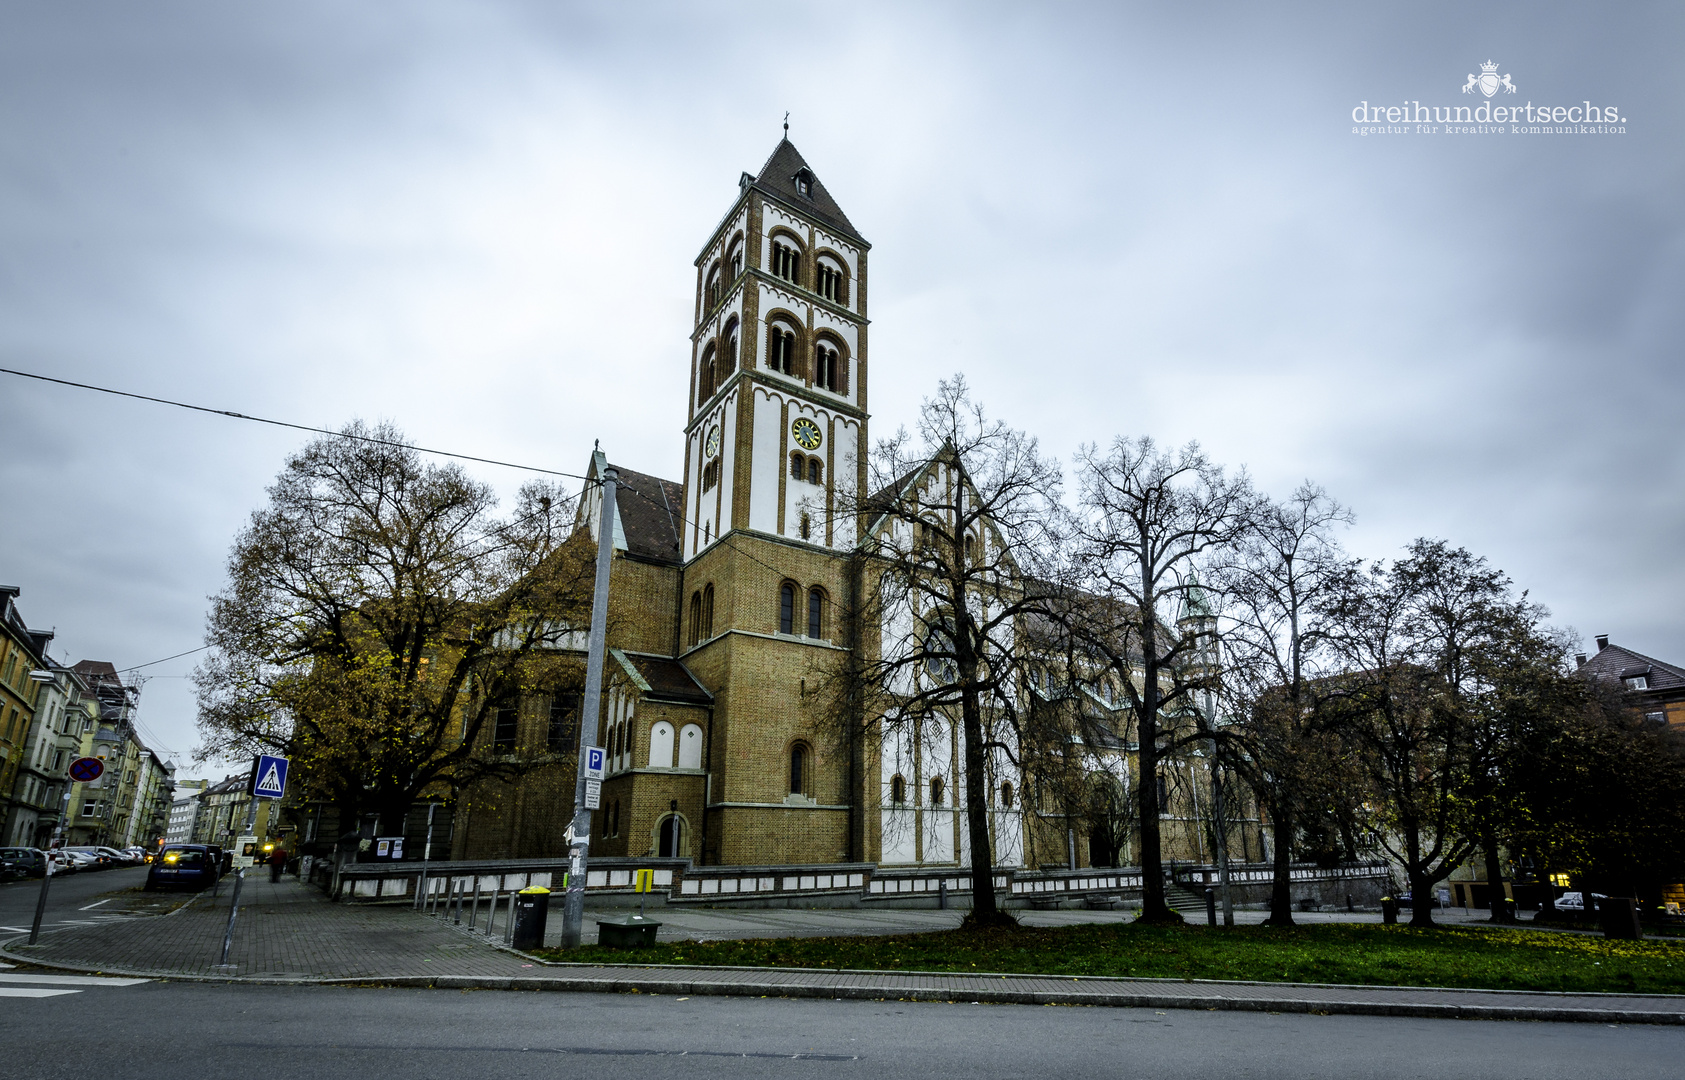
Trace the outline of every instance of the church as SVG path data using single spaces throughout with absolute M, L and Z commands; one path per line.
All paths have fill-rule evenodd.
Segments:
M 709 867 L 850 863 L 969 866 L 957 724 L 926 726 L 914 746 L 900 737 L 851 744 L 828 731 L 814 702 L 816 675 L 862 644 L 846 615 L 862 606 L 851 599 L 869 446 L 868 243 L 787 137 L 756 174 L 742 173 L 735 200 L 697 256 L 683 478 L 661 479 L 616 463 L 609 641 L 598 741 L 608 761 L 590 844 L 591 856 L 681 857 Z M 455 812 L 455 858 L 518 858 L 559 855 L 572 804 L 572 765 L 464 792 Z M 1067 820 L 1024 822 L 1049 816 L 1025 805 L 1026 781 L 1004 756 L 992 764 L 988 797 L 995 866 L 1119 864 L 1128 844 L 1078 842 Z M 605 456 L 591 461 L 576 525 L 598 536 Z M 556 729 L 578 697 L 523 705 L 524 723 Z M 1167 854 L 1199 848 L 1198 825 L 1168 822 Z M 1116 771 L 1127 787 L 1129 766 L 1120 753 Z

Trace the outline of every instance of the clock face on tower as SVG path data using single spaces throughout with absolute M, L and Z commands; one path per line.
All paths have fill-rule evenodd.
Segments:
M 716 425 L 708 432 L 705 442 L 705 456 L 711 459 L 719 454 L 721 442 L 721 428 Z
M 791 424 L 791 433 L 794 440 L 802 449 L 809 451 L 817 450 L 822 442 L 822 434 L 818 425 L 812 420 L 806 417 L 800 417 Z

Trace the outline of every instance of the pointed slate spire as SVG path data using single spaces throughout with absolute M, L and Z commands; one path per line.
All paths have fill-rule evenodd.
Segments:
M 752 182 L 753 187 L 855 240 L 866 243 L 800 153 L 788 139 L 784 138 L 778 144 Z

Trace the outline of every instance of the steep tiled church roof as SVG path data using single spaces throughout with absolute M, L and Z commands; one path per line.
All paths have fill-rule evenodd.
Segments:
M 681 562 L 681 538 L 683 495 L 681 484 L 614 465 L 619 477 L 616 497 L 621 527 L 629 554 L 656 562 L 676 564 Z
M 781 140 L 753 182 L 755 188 L 801 210 L 814 218 L 862 244 L 866 243 L 796 148 L 787 138 Z M 812 179 L 810 193 L 804 195 L 797 189 L 796 176 L 805 170 Z

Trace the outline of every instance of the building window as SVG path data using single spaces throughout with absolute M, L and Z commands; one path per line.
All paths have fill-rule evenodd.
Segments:
M 733 322 L 728 328 L 725 337 L 724 358 L 719 370 L 719 374 L 722 379 L 737 368 L 739 352 L 737 324 Z
M 823 466 L 818 458 L 811 458 L 808 460 L 807 477 L 808 482 L 816 485 L 822 483 L 823 470 Z
M 690 606 L 690 621 L 688 641 L 688 646 L 695 647 L 701 639 L 702 610 L 701 603 L 701 596 L 700 591 L 693 593 Z
M 702 488 L 704 492 L 711 490 L 718 484 L 721 470 L 720 460 L 717 458 L 704 465 L 702 472 Z
M 800 517 L 799 524 L 799 537 L 804 540 L 811 540 L 811 521 L 810 517 L 807 513 L 803 513 Z
M 799 452 L 795 452 L 790 455 L 791 467 L 790 472 L 792 479 L 799 480 L 805 479 L 805 456 Z
M 1013 786 L 1010 782 L 1002 782 L 1000 789 L 1000 798 L 1002 809 L 1010 809 L 1013 807 L 1015 794 Z
M 720 286 L 719 269 L 717 265 L 709 269 L 705 289 L 705 295 L 704 312 L 711 311 L 717 304 L 720 298 Z
M 837 349 L 821 342 L 816 349 L 816 358 L 815 385 L 834 392 L 843 392 L 845 388 L 843 384 L 840 353 Z
M 808 198 L 812 198 L 812 189 L 813 179 L 811 174 L 804 169 L 795 175 L 794 180 L 797 193 L 802 196 Z
M 890 800 L 892 804 L 901 805 L 906 801 L 906 780 L 899 774 L 892 776 L 890 787 Z
M 515 749 L 519 716 L 518 703 L 507 703 L 497 706 L 494 715 L 493 749 L 499 751 L 511 751 Z
M 809 772 L 809 750 L 805 744 L 797 743 L 791 747 L 790 756 L 789 778 L 790 784 L 789 789 L 791 794 L 806 794 L 810 779 Z
M 796 336 L 793 330 L 778 324 L 770 324 L 768 338 L 767 364 L 770 369 L 788 375 L 796 375 L 798 370 L 796 360 Z
M 714 608 L 714 586 L 710 583 L 704 588 L 702 603 L 702 632 L 705 639 L 713 637 Z
M 1630 691 L 1640 691 L 1648 689 L 1647 676 L 1643 675 L 1629 677 L 1624 680 L 1626 688 Z
M 736 241 L 733 245 L 728 260 L 731 278 L 733 281 L 742 274 L 743 266 L 743 250 L 741 241 Z
M 549 711 L 547 734 L 548 749 L 552 752 L 568 752 L 575 748 L 575 724 L 581 699 L 581 694 L 575 690 L 552 694 Z
M 715 349 L 711 343 L 705 350 L 699 367 L 698 382 L 698 397 L 697 401 L 699 407 L 712 397 L 716 386 Z
M 772 256 L 771 271 L 775 276 L 798 285 L 799 250 L 793 247 L 775 240 L 771 246 Z
M 794 607 L 796 592 L 795 586 L 789 583 L 785 583 L 780 588 L 779 632 L 783 634 L 793 634 Z
M 817 639 L 822 637 L 823 592 L 818 588 L 814 588 L 809 591 L 808 598 L 808 616 L 807 637 Z
M 945 783 L 943 778 L 939 776 L 933 778 L 930 782 L 929 804 L 934 807 L 943 806 L 945 795 Z
M 825 262 L 821 261 L 817 267 L 817 292 L 827 299 L 834 301 L 841 301 L 841 287 L 843 275 L 839 270 Z

